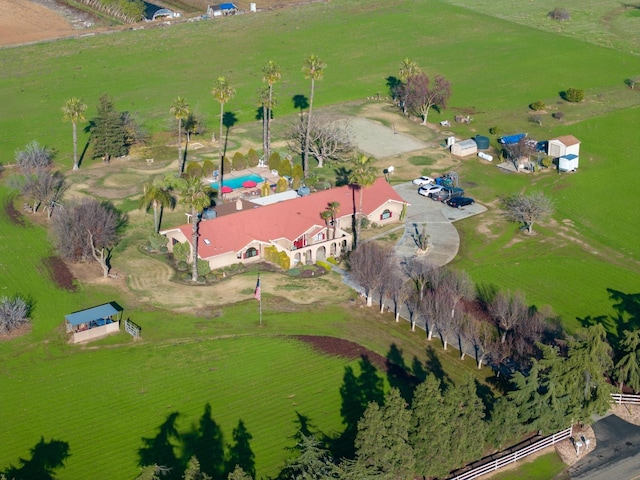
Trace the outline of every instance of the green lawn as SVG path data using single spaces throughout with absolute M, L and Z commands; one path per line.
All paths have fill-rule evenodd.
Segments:
M 441 73 L 453 82 L 452 108 L 429 119 L 451 118 L 457 108 L 475 109 L 474 122 L 455 134 L 485 133 L 491 124 L 545 138 L 570 133 L 582 140 L 580 172 L 572 175 L 507 175 L 473 158 L 459 165 L 464 185 L 480 202 L 493 203 L 498 196 L 515 191 L 544 190 L 556 203 L 554 222 L 536 227 L 540 235 L 524 239 L 513 224 L 505 224 L 494 211 L 457 224 L 463 241 L 455 266 L 466 269 L 478 283 L 523 290 L 534 305 L 551 304 L 571 330 L 579 326 L 583 318 L 614 314 L 607 289 L 640 293 L 640 215 L 634 205 L 639 148 L 636 140 L 640 95 L 625 88 L 622 79 L 640 73 L 640 57 L 621 47 L 617 50 L 580 40 L 582 33 L 571 26 L 586 24 L 590 5 L 567 4 L 577 20 L 556 35 L 529 21 L 531 6 L 517 7 L 524 17 L 501 19 L 441 1 L 406 0 L 392 4 L 378 0 L 342 0 L 253 15 L 12 48 L 0 49 L 0 164 L 12 163 L 14 151 L 35 139 L 58 150 L 57 163 L 70 168 L 71 126 L 61 123 L 61 105 L 72 95 L 87 101 L 92 116 L 100 93 L 111 93 L 119 109 L 131 111 L 155 134 L 175 127 L 168 111 L 173 97 L 183 96 L 213 124 L 219 109 L 209 94 L 215 78 L 225 74 L 237 89 L 236 98 L 225 107 L 246 124 L 254 119 L 261 67 L 271 58 L 282 66 L 284 80 L 276 85 L 276 123 L 295 111 L 290 98 L 310 91 L 300 69 L 304 57 L 315 52 L 328 64 L 324 80 L 317 82 L 316 106 L 329 105 L 385 92 L 385 78 L 396 74 L 401 58 L 410 56 L 431 73 Z M 322 356 L 281 335 L 312 334 L 347 337 L 385 356 L 395 343 L 409 365 L 415 358 L 429 370 L 441 366 L 454 382 L 475 371 L 472 359 L 460 364 L 453 353 L 429 359 L 423 336 L 411 335 L 405 326 L 386 320 L 372 322 L 363 311 L 340 306 L 315 306 L 307 311 L 282 303 L 265 311 L 265 325 L 256 336 L 255 301 L 229 306 L 201 317 L 152 308 L 107 286 L 80 286 L 76 293 L 53 289 L 41 261 L 53 252 L 43 228 L 10 224 L 0 210 L 0 295 L 20 294 L 35 299 L 32 333 L 0 344 L 0 402 L 3 406 L 0 469 L 18 462 L 41 437 L 69 442 L 72 454 L 58 478 L 133 478 L 143 438 L 152 438 L 170 414 L 178 411 L 177 427 L 183 435 L 192 430 L 208 402 L 227 442 L 240 419 L 249 428 L 259 476 L 274 476 L 289 453 L 297 413 L 308 416 L 314 425 L 329 434 L 341 430 L 339 389 L 345 368 L 356 363 Z M 124 333 L 85 348 L 66 345 L 61 321 L 66 313 L 123 297 L 126 313 L 142 326 L 144 342 L 135 343 Z M 527 123 L 527 105 L 538 98 L 568 114 L 564 123 L 546 118 L 542 128 Z M 582 105 L 558 105 L 558 92 L 571 86 L 587 89 L 587 99 Z M 117 199 L 127 209 L 135 209 L 135 198 Z M 512 7 L 504 1 L 495 5 L 500 12 Z M 428 165 L 430 158 L 413 158 L 415 164 Z M 82 168 L 69 181 L 83 182 Z M 489 218 L 488 234 L 477 228 Z M 10 195 L 2 186 L 0 200 Z
M 531 462 L 523 464 L 516 468 L 490 476 L 492 480 L 549 480 L 555 478 L 565 470 L 566 466 L 555 452 L 540 456 Z

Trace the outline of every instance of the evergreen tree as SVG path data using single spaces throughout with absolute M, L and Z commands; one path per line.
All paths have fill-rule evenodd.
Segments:
M 620 387 L 621 392 L 625 383 L 635 392 L 640 391 L 640 329 L 633 331 L 624 331 L 621 345 L 624 354 L 620 360 L 616 365 L 616 374 Z
M 91 130 L 91 136 L 94 150 L 93 154 L 94 158 L 102 157 L 104 162 L 109 162 L 112 156 L 118 157 L 128 153 L 125 125 L 121 114 L 117 111 L 111 97 L 104 93 L 100 98 L 97 110 L 97 115 L 93 122 L 93 126 Z
M 183 478 L 185 480 L 211 480 L 211 477 L 205 473 L 204 474 L 201 470 L 200 464 L 196 456 L 192 456 L 188 462 L 187 467 L 184 473 Z
M 385 398 L 385 404 L 381 406 L 374 402 L 370 403 L 358 425 L 358 432 L 355 443 L 356 451 L 356 464 L 362 467 L 361 471 L 373 474 L 376 478 L 392 480 L 399 480 L 411 478 L 413 474 L 415 462 L 413 450 L 409 442 L 409 431 L 411 423 L 411 412 L 406 407 L 405 401 L 400 394 L 400 390 L 393 388 Z
M 329 452 L 313 435 L 309 435 L 299 432 L 299 441 L 296 447 L 299 452 L 299 456 L 289 463 L 285 469 L 284 474 L 284 479 L 299 480 L 309 480 L 339 478 L 339 470 L 333 461 Z

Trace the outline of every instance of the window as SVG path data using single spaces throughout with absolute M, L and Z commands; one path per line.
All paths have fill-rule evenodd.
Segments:
M 258 251 L 256 248 L 252 247 L 248 249 L 247 250 L 245 254 L 245 258 L 250 258 L 258 256 Z
M 388 219 L 392 217 L 392 213 L 389 209 L 385 209 L 380 216 L 380 220 L 384 220 Z

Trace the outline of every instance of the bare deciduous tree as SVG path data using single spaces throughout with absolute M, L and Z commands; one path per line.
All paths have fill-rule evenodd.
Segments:
M 28 323 L 31 309 L 30 303 L 21 297 L 17 296 L 10 298 L 4 295 L 0 300 L 0 335 L 9 333 L 23 325 Z
M 61 201 L 63 195 L 67 188 L 64 176 L 59 172 L 52 173 L 48 170 L 39 168 L 24 176 L 24 182 L 21 189 L 22 193 L 32 201 L 31 212 L 36 213 L 40 205 L 44 203 L 47 213 L 47 217 L 50 218 L 53 211 L 54 206 Z
M 402 306 L 408 298 L 414 288 L 406 281 L 406 276 L 395 268 L 389 280 L 389 294 L 394 304 L 395 321 L 398 323 Z M 414 322 L 412 322 L 412 332 L 413 330 L 413 326 Z
M 501 343 L 505 343 L 507 335 L 511 331 L 528 316 L 528 309 L 526 303 L 524 294 L 520 291 L 513 293 L 509 291 L 500 290 L 489 305 L 488 310 L 491 317 L 501 332 Z
M 355 148 L 349 124 L 344 120 L 334 120 L 328 117 L 315 116 L 308 122 L 299 121 L 293 124 L 288 132 L 288 147 L 293 153 L 302 155 L 304 152 L 307 130 L 309 134 L 308 153 L 318 161 L 318 167 L 322 168 L 326 160 L 342 161 L 351 156 Z
M 488 322 L 472 318 L 467 322 L 465 324 L 465 336 L 472 345 L 475 351 L 477 364 L 477 368 L 480 369 L 484 361 L 491 353 L 497 338 L 497 332 L 494 326 Z
M 351 274 L 358 284 L 364 288 L 366 297 L 367 306 L 372 306 L 372 294 L 384 280 L 383 276 L 388 268 L 384 266 L 390 263 L 391 248 L 374 242 L 368 242 L 359 246 L 356 250 L 352 251 L 349 257 L 349 266 Z
M 403 268 L 405 273 L 413 282 L 420 301 L 423 299 L 426 290 L 431 280 L 432 282 L 437 274 L 436 267 L 423 257 L 409 257 L 403 264 Z
M 504 145 L 504 150 L 505 156 L 511 160 L 517 170 L 518 166 L 519 160 L 523 158 L 529 159 L 529 156 L 535 153 L 535 142 L 530 141 L 525 136 L 517 142 Z
M 17 150 L 15 153 L 15 161 L 19 168 L 25 173 L 27 173 L 37 169 L 44 169 L 50 166 L 53 160 L 53 151 L 47 147 L 34 140 L 26 145 L 23 150 Z
M 535 192 L 529 195 L 519 194 L 513 194 L 502 199 L 502 204 L 505 211 L 504 215 L 511 221 L 522 222 L 530 235 L 533 231 L 533 223 L 544 219 L 553 213 L 554 209 L 552 201 L 541 192 Z
M 109 203 L 101 203 L 95 199 L 85 198 L 84 199 L 67 203 L 61 208 L 57 209 L 52 217 L 51 230 L 60 254 L 64 257 L 73 261 L 80 262 L 92 259 L 98 261 L 103 271 L 103 276 L 107 276 L 110 269 L 111 250 L 118 240 L 118 229 L 124 224 L 124 219 L 118 211 Z

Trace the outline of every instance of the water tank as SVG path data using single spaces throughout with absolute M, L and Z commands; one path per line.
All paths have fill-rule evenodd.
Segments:
M 486 153 L 482 152 L 478 152 L 478 154 L 477 154 L 479 158 L 489 161 L 492 161 L 493 157 L 490 155 Z
M 475 138 L 476 143 L 479 150 L 484 150 L 489 148 L 490 146 L 490 140 L 487 136 L 476 135 Z
M 446 146 L 449 147 L 455 143 L 455 137 L 453 136 L 451 136 L 446 138 Z
M 250 3 L 250 12 L 255 12 L 257 11 L 256 4 L 257 3 Z
M 300 187 L 297 192 L 299 196 L 306 196 L 310 194 L 310 190 L 309 187 L 303 186 L 304 187 Z

